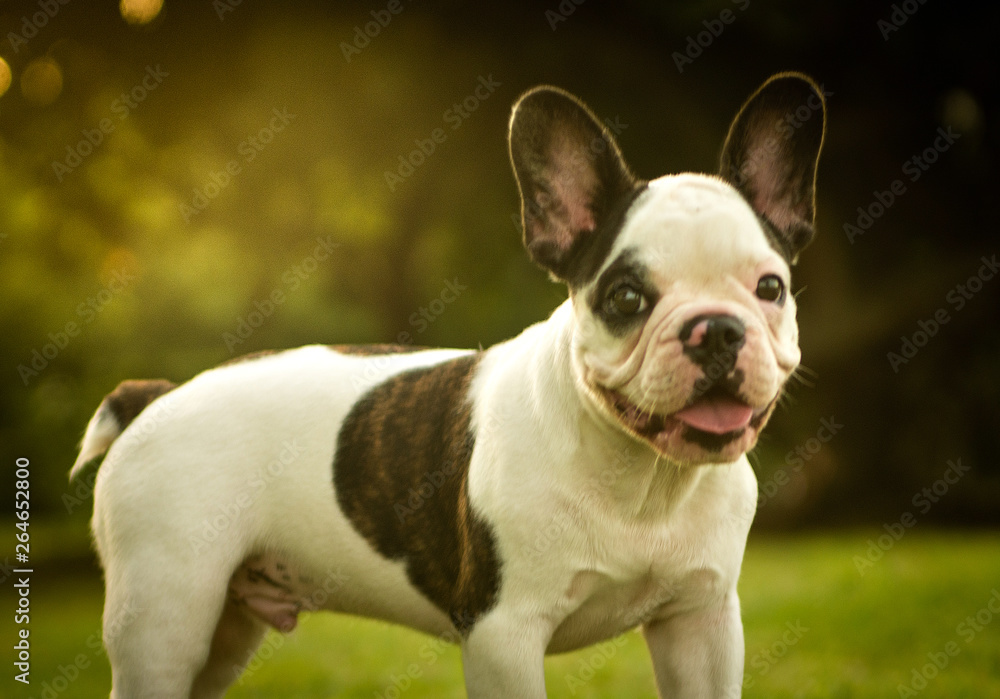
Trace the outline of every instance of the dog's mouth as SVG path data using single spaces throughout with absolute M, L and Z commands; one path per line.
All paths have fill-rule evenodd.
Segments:
M 750 430 L 758 430 L 769 413 L 773 403 L 760 409 L 755 409 L 735 391 L 720 385 L 715 385 L 697 394 L 681 409 L 669 414 L 663 414 L 643 409 L 620 393 L 610 389 L 602 389 L 606 400 L 626 428 L 661 451 L 666 451 L 671 440 L 677 437 L 697 445 L 711 452 L 721 451 L 725 446 L 741 438 Z

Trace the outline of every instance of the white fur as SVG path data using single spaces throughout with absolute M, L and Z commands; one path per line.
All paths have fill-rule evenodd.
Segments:
M 605 263 L 595 278 L 626 249 L 648 268 L 662 296 L 639 336 L 629 345 L 611 334 L 583 302 L 594 283 L 576 293 L 582 302 L 575 304 L 576 326 L 573 359 L 582 384 L 616 389 L 644 408 L 668 415 L 683 407 L 704 370 L 684 357 L 678 334 L 683 323 L 698 314 L 719 313 L 738 317 L 746 327 L 746 341 L 736 363 L 748 379 L 742 388 L 752 407 L 762 410 L 773 401 L 800 360 L 794 298 L 789 293 L 782 307 L 759 300 L 753 291 L 763 274 L 777 274 L 789 287 L 790 267 L 770 245 L 753 210 L 732 186 L 715 177 L 691 173 L 655 179 L 633 205 Z M 732 461 L 752 447 L 758 434 L 750 427 L 743 438 L 728 445 L 721 454 Z M 698 460 L 703 454 L 682 444 L 675 444 L 674 458 L 680 461 Z
M 567 356 L 573 329 L 571 305 L 567 302 L 544 324 L 531 328 L 521 337 L 487 354 L 475 391 L 477 446 L 470 473 L 470 497 L 495 528 L 504 565 L 501 605 L 546 609 L 550 626 L 544 648 L 555 651 L 571 650 L 602 640 L 706 597 L 710 600 L 725 596 L 735 585 L 756 496 L 756 481 L 746 460 L 705 468 L 686 468 L 667 462 L 570 396 L 578 392 Z
M 80 444 L 80 451 L 68 475 L 71 480 L 75 478 L 86 463 L 107 451 L 114 440 L 121 434 L 122 430 L 116 419 L 103 401 L 89 422 Z
M 113 665 L 115 697 L 201 695 L 194 678 L 205 663 L 232 571 L 250 554 L 277 549 L 318 581 L 337 580 L 324 608 L 379 617 L 439 635 L 451 628 L 448 618 L 410 585 L 401 564 L 385 560 L 354 530 L 336 504 L 331 467 L 338 426 L 354 402 L 374 384 L 404 369 L 437 363 L 467 352 L 440 350 L 367 358 L 340 355 L 317 345 L 207 371 L 167 395 L 172 409 L 169 419 L 157 421 L 156 411 L 145 410 L 111 447 L 96 477 L 93 531 L 106 574 L 105 641 Z M 232 665 L 246 661 L 245 652 L 227 666 L 230 682 Z M 130 623 L 116 622 L 125 613 Z
M 732 188 L 713 178 L 687 175 L 657 180 L 635 205 L 608 260 L 630 246 L 640 251 L 657 277 L 663 295 L 641 338 L 628 350 L 593 323 L 580 291 L 545 320 L 483 354 L 471 389 L 476 447 L 469 471 L 470 504 L 493 530 L 502 575 L 497 601 L 462 642 L 469 697 L 544 697 L 543 654 L 580 648 L 642 625 L 662 693 L 679 697 L 739 695 L 744 647 L 735 587 L 757 495 L 755 476 L 742 451 L 725 464 L 685 465 L 625 433 L 593 395 L 594 378 L 659 387 L 661 405 L 674 405 L 690 392 L 691 373 L 680 362 L 663 364 L 656 348 L 669 343 L 681 321 L 705 308 L 724 307 L 739 315 L 750 327 L 745 370 L 772 399 L 798 359 L 792 298 L 782 311 L 763 307 L 752 290 L 763 269 L 788 277 L 788 267 L 769 247 L 750 209 Z M 338 428 L 351 407 L 368 388 L 406 368 L 430 365 L 464 354 L 452 349 L 373 357 L 343 356 L 325 347 L 306 347 L 205 372 L 169 394 L 170 415 L 145 410 L 111 446 L 96 482 L 93 529 L 106 574 L 105 640 L 113 666 L 115 696 L 219 696 L 262 634 L 261 624 L 232 616 L 224 600 L 230 574 L 248 555 L 274 550 L 316 579 L 337 581 L 318 607 L 387 619 L 434 634 L 455 633 L 450 620 L 408 581 L 402 563 L 385 560 L 356 532 L 337 504 L 331 471 Z M 102 406 L 89 425 L 81 458 L 93 455 L 113 434 Z

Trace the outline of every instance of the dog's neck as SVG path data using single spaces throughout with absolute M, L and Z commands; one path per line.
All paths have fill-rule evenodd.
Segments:
M 533 415 L 547 415 L 545 441 L 559 446 L 558 457 L 551 464 L 553 475 L 573 490 L 586 506 L 614 510 L 620 516 L 639 519 L 663 519 L 682 503 L 711 466 L 689 466 L 677 464 L 658 454 L 648 445 L 628 435 L 610 416 L 597 405 L 595 397 L 587 390 L 572 361 L 576 327 L 572 302 L 568 299 L 554 311 L 549 319 L 528 329 L 511 344 L 524 344 L 522 379 Z

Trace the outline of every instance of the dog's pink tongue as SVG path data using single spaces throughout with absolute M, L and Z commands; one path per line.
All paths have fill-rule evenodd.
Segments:
M 742 429 L 749 424 L 753 412 L 752 408 L 739 401 L 729 398 L 706 398 L 699 401 L 690 406 L 675 413 L 675 417 L 684 423 L 696 429 L 717 434 L 722 434 Z

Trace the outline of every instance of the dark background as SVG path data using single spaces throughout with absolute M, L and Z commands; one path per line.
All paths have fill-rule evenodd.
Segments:
M 905 510 L 938 524 L 982 525 L 1000 522 L 1000 469 L 996 457 L 1000 420 L 1000 278 L 984 282 L 959 311 L 954 290 L 998 252 L 996 217 L 986 215 L 997 188 L 998 6 L 953 2 L 655 2 L 511 3 L 409 2 L 348 62 L 341 47 L 387 3 L 168 2 L 152 21 L 138 25 L 124 21 L 117 3 L 74 0 L 63 6 L 24 43 L 10 40 L 41 7 L 37 2 L 0 2 L 0 52 L 13 78 L 0 103 L 0 464 L 10 473 L 18 456 L 32 459 L 32 518 L 86 520 L 90 497 L 65 481 L 84 427 L 103 396 L 125 377 L 165 377 L 179 382 L 236 354 L 309 343 L 394 342 L 403 332 L 420 345 L 488 346 L 545 317 L 566 295 L 524 256 L 516 224 L 517 194 L 507 158 L 505 132 L 510 105 L 523 90 L 540 83 L 557 84 L 579 95 L 599 115 L 625 125 L 618 140 L 636 173 L 647 178 L 685 170 L 714 171 L 727 124 L 747 95 L 774 71 L 801 70 L 815 77 L 828 91 L 828 133 L 818 179 L 818 237 L 795 271 L 805 382 L 795 382 L 752 458 L 764 492 L 757 527 L 789 527 L 895 522 Z M 384 175 L 438 127 L 448 138 L 391 192 Z M 905 363 L 892 367 L 888 358 L 943 307 L 949 320 Z M 960 135 L 914 183 L 902 168 L 934 143 L 939 127 Z M 907 188 L 852 242 L 845 231 L 897 179 Z M 500 86 L 453 130 L 446 112 L 489 77 Z M 53 169 L 105 118 L 115 127 L 68 173 Z M 971 469 L 925 510 L 913 502 L 957 460 Z M 444 291 L 448 279 L 468 288 L 423 324 L 418 314 Z M 259 150 L 245 141 L 269 126 L 275 109 L 295 116 Z M 122 98 L 152 73 L 162 77 L 123 117 Z M 211 179 L 235 159 L 241 170 L 215 191 Z M 207 189 L 215 194 L 185 223 L 183 210 Z M 276 289 L 284 295 L 272 313 L 253 316 Z M 334 249 L 327 260 L 310 262 L 319 237 Z M 261 322 L 238 346 L 231 339 L 248 319 Z M 4 511 L 11 511 L 13 475 L 2 479 Z M 823 443 L 823 419 L 842 426 Z M 893 13 L 907 20 L 884 36 Z M 675 53 L 694 57 L 678 69 Z M 60 336 L 75 321 L 79 334 Z

